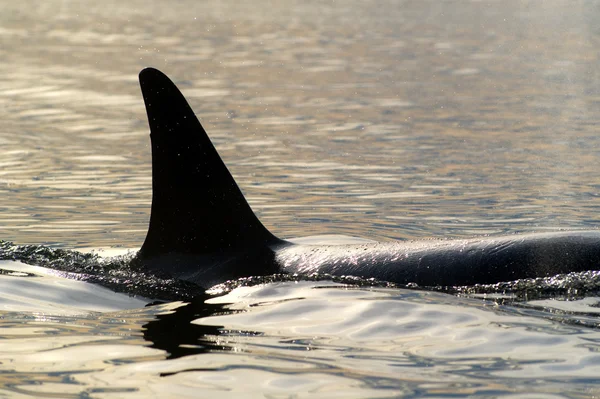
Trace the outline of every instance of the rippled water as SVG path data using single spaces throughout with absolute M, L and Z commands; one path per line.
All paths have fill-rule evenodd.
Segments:
M 241 2 L 233 1 L 122 2 L 22 1 L 2 4 L 0 28 L 0 240 L 73 249 L 138 248 L 145 235 L 150 205 L 150 156 L 147 126 L 136 74 L 150 64 L 169 74 L 186 94 L 259 217 L 279 237 L 335 233 L 376 239 L 473 236 L 481 234 L 597 227 L 600 149 L 596 128 L 600 109 L 598 4 L 591 2 L 483 1 L 311 1 Z M 230 294 L 232 305 L 216 312 L 248 311 L 198 320 L 202 301 L 172 313 L 188 315 L 181 321 L 156 316 L 177 305 L 148 306 L 115 304 L 112 313 L 64 312 L 78 303 L 63 294 L 72 289 L 36 273 L 40 284 L 10 283 L 18 276 L 0 276 L 3 285 L 0 352 L 2 393 L 12 396 L 125 397 L 223 395 L 347 397 L 510 395 L 538 392 L 552 396 L 583 397 L 598 394 L 596 298 L 588 294 L 580 302 L 505 302 L 399 290 L 318 288 L 290 283 L 271 285 Z M 165 346 L 147 336 L 152 322 L 165 326 Z M 165 360 L 180 345 L 172 329 L 182 330 L 184 355 Z M 55 294 L 41 299 L 26 299 L 57 283 Z

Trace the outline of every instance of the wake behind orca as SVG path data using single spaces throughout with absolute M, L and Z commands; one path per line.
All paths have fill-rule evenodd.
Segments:
M 253 212 L 183 95 L 169 78 L 156 69 L 148 68 L 141 71 L 139 78 L 150 126 L 152 147 L 153 192 L 150 222 L 145 241 L 137 255 L 137 261 L 148 270 L 192 282 L 204 288 L 232 279 L 277 273 L 323 273 L 335 276 L 352 276 L 382 280 L 400 284 L 416 283 L 420 286 L 458 286 L 495 283 L 526 278 L 545 277 L 566 273 L 600 269 L 600 230 L 515 235 L 456 240 L 404 241 L 346 245 L 298 245 L 276 237 L 264 227 Z

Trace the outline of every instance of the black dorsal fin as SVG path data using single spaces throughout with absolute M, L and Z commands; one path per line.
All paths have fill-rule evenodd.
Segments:
M 139 79 L 148 117 L 152 147 L 152 184 L 153 190 L 151 214 L 148 233 L 139 254 L 143 259 L 170 253 L 203 254 L 233 252 L 254 246 L 263 246 L 280 242 L 262 224 L 254 214 L 232 176 L 221 159 L 202 126 L 184 97 L 172 81 L 160 71 L 149 67 L 140 72 Z

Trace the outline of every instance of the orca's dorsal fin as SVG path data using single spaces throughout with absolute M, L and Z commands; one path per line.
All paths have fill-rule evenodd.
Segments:
M 172 81 L 160 71 L 149 67 L 140 72 L 139 79 L 148 117 L 152 147 L 152 184 L 153 190 L 150 222 L 147 236 L 139 254 L 143 259 L 170 253 L 207 254 L 241 250 L 253 246 L 264 246 L 279 242 L 262 224 L 254 214 L 232 176 L 221 159 L 202 126 L 184 97 Z

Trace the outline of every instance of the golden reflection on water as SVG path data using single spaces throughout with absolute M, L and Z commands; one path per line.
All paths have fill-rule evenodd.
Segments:
M 164 351 L 149 348 L 143 340 L 140 328 L 143 323 L 153 319 L 162 310 L 158 307 L 114 313 L 93 313 L 86 316 L 79 315 L 75 317 L 50 315 L 39 313 L 32 314 L 9 312 L 2 312 L 2 327 L 0 331 L 0 394 L 15 397 L 19 394 L 25 397 L 78 397 L 87 390 L 73 377 L 82 373 L 90 373 L 133 361 L 152 361 L 164 359 Z M 97 381 L 86 388 L 93 390 L 95 385 L 102 387 L 103 391 L 115 394 L 132 391 L 130 387 L 112 389 Z
M 598 6 L 593 2 L 489 1 L 327 1 L 321 0 L 258 2 L 180 0 L 176 2 L 23 0 L 3 3 L 0 26 L 0 239 L 22 244 L 48 244 L 79 248 L 120 247 L 137 248 L 145 236 L 151 197 L 149 133 L 136 74 L 149 64 L 167 72 L 186 94 L 250 202 L 267 226 L 282 237 L 335 233 L 376 239 L 493 234 L 502 232 L 589 228 L 597 225 L 600 153 L 597 130 L 600 101 L 598 65 Z M 336 346 L 340 331 L 307 343 L 323 343 L 321 351 L 304 351 L 303 342 L 281 342 L 279 333 L 256 338 L 232 335 L 229 343 L 241 354 L 220 352 L 164 361 L 165 351 L 149 348 L 142 338 L 142 324 L 156 316 L 152 307 L 137 311 L 99 314 L 74 318 L 28 313 L 3 313 L 0 346 L 0 395 L 80 397 L 83 391 L 97 397 L 148 397 L 149 391 L 162 396 L 197 396 L 199 389 L 237 389 L 246 398 L 250 388 L 280 394 L 316 388 L 317 395 L 374 396 L 393 391 L 447 394 L 482 392 L 564 392 L 564 380 L 584 375 L 592 393 L 597 370 L 593 344 L 580 342 L 594 330 L 578 332 L 557 323 L 516 320 L 511 329 L 500 312 L 474 312 L 485 319 L 475 339 L 481 339 L 483 328 L 494 332 L 486 338 L 532 334 L 532 325 L 544 324 L 545 349 L 520 340 L 524 362 L 519 366 L 505 348 L 486 344 L 484 355 L 447 353 L 447 362 L 431 347 L 413 347 L 413 355 L 364 352 L 366 347 Z M 392 323 L 402 301 L 360 301 L 338 300 L 343 306 L 390 306 L 378 322 Z M 365 342 L 380 345 L 371 335 L 389 330 L 365 324 L 362 313 L 354 313 L 354 332 L 366 331 Z M 458 298 L 435 295 L 434 305 L 449 299 L 448 318 L 460 310 L 470 318 L 475 313 Z M 331 308 L 318 301 L 311 312 L 323 311 L 322 327 L 331 327 Z M 297 301 L 287 315 L 294 323 L 309 301 Z M 419 304 L 424 310 L 417 320 L 440 324 L 439 313 L 426 314 L 427 306 Z M 157 373 L 200 368 L 224 369 L 175 374 L 158 378 Z M 330 354 L 332 369 L 305 359 Z M 555 336 L 573 344 L 566 352 L 550 341 Z M 468 338 L 474 329 L 462 326 L 448 331 Z M 265 347 L 283 356 L 265 358 Z M 389 371 L 389 380 L 381 380 L 382 367 Z M 256 309 L 239 317 L 259 317 Z M 525 357 L 544 358 L 547 362 L 531 362 Z M 448 350 L 444 339 L 437 350 Z M 398 366 L 415 374 L 398 373 Z M 588 389 L 581 383 L 570 390 Z
M 154 65 L 172 76 L 187 96 L 260 218 L 277 234 L 286 237 L 333 233 L 380 239 L 449 236 L 596 227 L 600 160 L 596 127 L 600 101 L 597 68 L 598 31 L 594 22 L 598 11 L 593 3 L 481 2 L 390 2 L 377 7 L 367 2 L 276 2 L 268 8 L 233 2 L 183 1 L 173 4 L 139 2 L 79 3 L 52 1 L 28 6 L 27 1 L 5 6 L 0 21 L 0 120 L 0 238 L 20 243 L 43 243 L 73 247 L 139 246 L 146 232 L 151 193 L 149 139 L 135 74 L 144 66 Z

